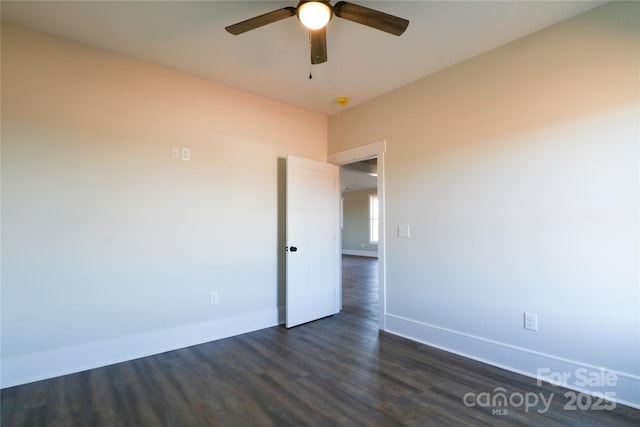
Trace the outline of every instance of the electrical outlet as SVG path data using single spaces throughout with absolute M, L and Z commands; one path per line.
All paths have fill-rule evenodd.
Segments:
M 171 158 L 175 160 L 177 160 L 181 158 L 181 151 L 179 146 L 172 146 L 171 149 Z
M 211 292 L 210 295 L 210 303 L 213 305 L 217 305 L 219 302 L 219 293 L 217 292 Z
M 536 331 L 537 331 L 537 315 L 538 314 L 525 312 L 524 315 L 524 328 L 529 330 Z
M 186 147 L 182 147 L 181 152 L 181 158 L 186 161 L 190 160 L 191 155 L 191 151 L 190 148 Z
M 408 225 L 398 225 L 398 237 L 403 238 L 409 238 L 410 236 L 410 226 Z

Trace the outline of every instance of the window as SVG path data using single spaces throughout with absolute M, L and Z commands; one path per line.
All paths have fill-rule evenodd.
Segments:
M 379 234 L 379 207 L 378 196 L 375 194 L 371 194 L 369 197 L 369 214 L 370 244 L 377 244 L 379 239 L 378 232 Z

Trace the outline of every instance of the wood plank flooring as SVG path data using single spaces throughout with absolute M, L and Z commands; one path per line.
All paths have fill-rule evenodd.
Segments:
M 1 426 L 279 426 L 620 426 L 640 426 L 640 411 L 620 405 L 611 411 L 565 410 L 565 390 L 548 385 L 537 388 L 535 380 L 435 349 L 377 330 L 376 259 L 345 256 L 343 262 L 344 298 L 343 313 L 288 330 L 282 326 L 88 371 L 2 390 Z M 542 404 L 528 410 L 513 405 L 499 408 L 470 407 L 463 402 L 464 394 L 490 392 L 501 386 L 510 394 L 542 393 L 547 400 L 554 393 L 549 410 L 544 413 Z

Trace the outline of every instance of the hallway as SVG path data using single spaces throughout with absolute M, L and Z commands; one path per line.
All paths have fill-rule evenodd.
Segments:
M 371 320 L 373 329 L 378 329 L 378 262 L 377 258 L 362 257 L 347 255 L 343 255 L 342 260 L 342 265 L 343 277 L 342 281 L 343 287 L 343 306 L 342 313 L 347 316 L 351 316 L 358 317 L 366 321 L 367 325 Z

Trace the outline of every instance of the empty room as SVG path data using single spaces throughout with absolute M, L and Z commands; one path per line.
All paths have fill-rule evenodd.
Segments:
M 1 426 L 637 426 L 640 416 L 640 1 L 7 1 L 1 1 L 0 383 Z

